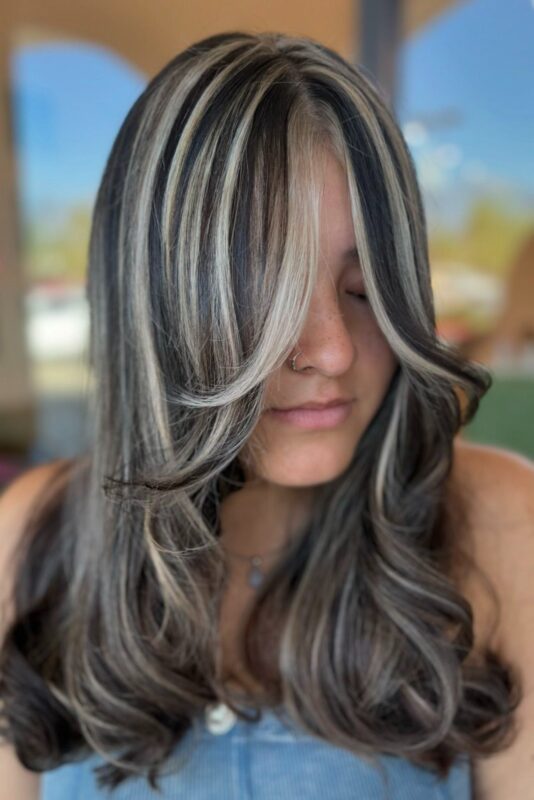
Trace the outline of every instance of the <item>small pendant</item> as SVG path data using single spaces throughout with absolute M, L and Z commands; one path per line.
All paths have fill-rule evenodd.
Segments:
M 208 705 L 205 710 L 205 720 L 206 726 L 211 733 L 216 734 L 223 734 L 230 730 L 236 724 L 237 718 L 234 712 L 223 702 Z
M 249 585 L 253 588 L 258 588 L 263 581 L 264 575 L 259 566 L 262 560 L 260 556 L 256 556 L 250 559 L 252 566 L 248 575 L 248 581 Z

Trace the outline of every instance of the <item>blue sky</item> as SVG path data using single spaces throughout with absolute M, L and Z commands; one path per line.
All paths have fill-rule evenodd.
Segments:
M 423 188 L 439 203 L 438 198 L 459 190 L 466 196 L 471 188 L 484 185 L 508 186 L 534 208 L 534 88 L 534 0 L 469 0 L 448 11 L 409 40 L 402 49 L 399 76 L 401 87 L 398 108 L 399 121 L 407 125 L 406 135 L 416 159 Z M 146 83 L 145 77 L 111 53 L 99 47 L 67 42 L 39 45 L 17 51 L 12 60 L 16 137 L 22 181 L 22 204 L 27 213 L 44 213 L 76 201 L 92 202 L 109 150 L 124 116 Z M 417 120 L 434 119 L 442 112 L 453 112 L 457 122 L 437 128 L 429 134 Z
M 147 79 L 128 64 L 105 49 L 76 43 L 55 43 L 22 49 L 15 54 L 12 65 L 15 108 L 15 127 L 23 189 L 23 206 L 31 212 L 45 211 L 72 202 L 86 201 L 92 202 L 112 143 L 129 108 L 143 89 Z
M 447 143 L 453 154 L 450 181 L 459 180 L 465 175 L 486 175 L 492 184 L 511 184 L 530 200 L 530 208 L 534 210 L 534 0 L 471 0 L 447 11 L 412 39 L 402 52 L 400 75 L 401 87 L 398 115 L 401 121 L 442 111 L 450 111 L 456 114 L 458 123 L 434 132 L 426 146 L 435 149 Z M 413 147 L 414 154 L 419 155 L 419 147 Z

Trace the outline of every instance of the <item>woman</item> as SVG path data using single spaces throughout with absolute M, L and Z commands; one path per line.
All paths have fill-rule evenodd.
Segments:
M 15 574 L 1 662 L 6 767 L 30 799 L 39 789 L 44 800 L 114 797 L 259 798 L 468 797 L 475 786 L 490 800 L 528 796 L 528 741 L 514 726 L 533 651 L 518 644 L 528 580 L 519 605 L 504 595 L 510 574 L 521 566 L 532 525 L 533 465 L 511 453 L 461 444 L 456 437 L 492 383 L 488 370 L 465 359 L 436 335 L 423 209 L 410 153 L 378 90 L 362 72 L 313 39 L 231 31 L 200 41 L 181 53 L 154 78 L 131 109 L 111 150 L 94 208 L 88 271 L 95 427 L 90 454 L 27 472 L 3 497 L 4 575 Z M 474 576 L 486 576 L 507 627 L 495 629 L 495 610 Z M 494 563 L 503 534 L 514 547 Z

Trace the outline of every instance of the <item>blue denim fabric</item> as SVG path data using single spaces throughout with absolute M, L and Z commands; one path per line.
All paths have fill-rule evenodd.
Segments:
M 469 759 L 462 757 L 455 763 L 445 781 L 440 781 L 427 770 L 413 765 L 401 758 L 385 755 L 381 757 L 385 782 L 381 770 L 352 753 L 310 735 L 294 726 L 282 710 L 264 709 L 260 721 L 245 721 L 231 715 L 228 724 L 215 729 L 208 714 L 195 720 L 167 763 L 160 782 L 162 794 L 155 793 L 144 778 L 129 779 L 113 791 L 98 789 L 92 768 L 104 762 L 96 754 L 80 762 L 62 766 L 42 774 L 41 800 L 152 800 L 161 799 L 186 800 L 471 800 L 471 776 Z M 188 757 L 180 771 L 176 771 L 176 760 L 184 754 Z

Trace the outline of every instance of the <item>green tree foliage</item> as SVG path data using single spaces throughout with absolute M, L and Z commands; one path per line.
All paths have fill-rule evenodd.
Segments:
M 84 282 L 87 268 L 87 253 L 91 216 L 91 207 L 86 203 L 69 206 L 56 222 L 46 221 L 39 217 L 29 220 L 24 227 L 23 243 L 25 264 L 30 282 L 51 279 L 62 279 L 69 282 Z
M 487 273 L 499 276 L 505 275 L 524 237 L 533 227 L 533 217 L 525 212 L 515 211 L 497 199 L 488 196 L 479 198 L 473 204 L 462 229 L 453 231 L 443 227 L 436 227 L 430 234 L 429 248 L 432 263 L 450 260 L 469 264 L 474 270 L 478 268 Z

